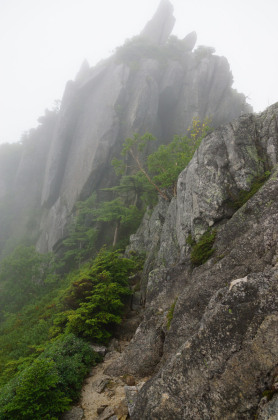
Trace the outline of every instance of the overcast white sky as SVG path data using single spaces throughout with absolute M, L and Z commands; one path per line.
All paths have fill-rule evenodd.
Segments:
M 61 99 L 66 82 L 75 76 L 85 58 L 93 65 L 110 54 L 128 38 L 138 34 L 154 13 L 161 0 L 0 0 L 0 143 L 18 141 L 22 133 L 37 125 L 37 118 L 44 113 L 45 108 L 51 108 L 55 99 Z M 217 55 L 223 55 L 228 58 L 234 77 L 234 87 L 245 94 L 256 112 L 263 110 L 269 105 L 278 101 L 278 0 L 172 0 L 175 9 L 176 25 L 172 33 L 182 38 L 191 31 L 196 30 L 198 37 L 197 45 L 208 45 L 215 47 Z

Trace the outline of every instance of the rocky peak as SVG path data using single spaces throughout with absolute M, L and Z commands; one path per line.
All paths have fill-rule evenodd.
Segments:
M 210 49 L 192 51 L 196 41 L 196 33 L 189 34 L 182 40 L 174 39 L 165 46 L 174 24 L 173 7 L 169 0 L 162 0 L 155 15 L 142 32 L 143 42 L 135 38 L 117 50 L 116 54 L 91 68 L 87 62 L 83 63 L 75 81 L 68 82 L 57 117 L 47 131 L 45 151 L 39 173 L 32 176 L 33 184 L 40 178 L 40 186 L 29 187 L 23 191 L 21 185 L 15 183 L 13 197 L 21 197 L 18 190 L 23 194 L 26 202 L 34 203 L 29 197 L 32 187 L 36 192 L 35 203 L 41 203 L 42 211 L 38 219 L 38 236 L 37 249 L 43 252 L 50 250 L 57 246 L 66 234 L 67 228 L 76 201 L 84 199 L 97 190 L 113 186 L 115 181 L 114 171 L 110 163 L 113 156 L 118 156 L 124 140 L 136 132 L 142 134 L 148 131 L 158 139 L 158 144 L 167 144 L 175 134 L 184 135 L 194 118 L 204 119 L 211 116 L 214 128 L 231 120 L 251 109 L 246 103 L 245 97 L 232 89 L 232 75 L 227 60 L 212 53 Z M 28 173 L 29 163 L 25 156 L 21 165 L 22 171 Z M 17 219 L 24 230 L 22 216 L 19 209 Z M 37 136 L 44 139 L 44 134 L 37 132 Z M 6 188 L 1 182 L 1 191 L 5 192 Z
M 185 170 L 179 175 L 177 196 L 166 207 L 160 202 L 149 219 L 145 218 L 141 227 L 130 243 L 133 251 L 141 244 L 141 249 L 148 250 L 142 285 L 145 290 L 145 315 L 132 341 L 115 365 L 109 366 L 109 372 L 151 377 L 138 393 L 132 420 L 155 418 L 163 420 L 180 419 L 246 419 L 257 418 L 261 420 L 277 418 L 277 356 L 278 300 L 277 295 L 278 261 L 277 231 L 278 195 L 278 124 L 278 104 L 275 104 L 259 115 L 244 115 L 231 123 L 222 126 L 206 137 Z M 213 250 L 208 260 L 196 264 L 191 256 L 201 233 L 214 229 Z M 262 178 L 264 182 L 253 196 L 247 195 Z M 244 196 L 248 199 L 235 207 L 236 198 Z M 264 395 L 274 396 L 270 403 Z
M 75 81 L 81 81 L 88 76 L 90 70 L 90 66 L 87 60 L 88 59 L 85 59 L 82 64 L 76 76 Z
M 185 37 L 183 40 L 185 51 L 192 51 L 195 46 L 195 45 L 197 41 L 197 34 L 194 30 L 187 35 Z
M 175 18 L 173 15 L 173 6 L 169 0 L 161 0 L 161 1 L 155 14 L 151 20 L 147 23 L 145 27 L 141 33 L 141 36 L 148 39 L 154 44 L 162 45 L 165 44 L 168 38 L 171 33 L 175 23 Z

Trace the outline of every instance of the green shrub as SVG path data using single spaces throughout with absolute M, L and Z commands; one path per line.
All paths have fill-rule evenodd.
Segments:
M 41 355 L 33 361 L 31 365 L 24 368 L 24 360 L 22 363 L 22 368 L 16 376 L 1 389 L 0 404 L 0 419 L 27 419 L 56 419 L 58 414 L 66 410 L 71 402 L 78 399 L 84 378 L 87 374 L 92 365 L 100 361 L 100 357 L 93 351 L 88 343 L 72 334 L 68 334 L 61 337 L 52 343 L 49 343 Z
M 231 204 L 232 207 L 237 210 L 238 209 L 244 205 L 256 192 L 261 188 L 268 179 L 270 177 L 271 173 L 270 171 L 266 171 L 265 173 L 260 176 L 256 177 L 253 182 L 250 189 L 248 191 L 242 190 L 241 190 L 237 196 L 231 196 L 230 200 Z
M 31 366 L 26 369 L 9 383 L 1 390 L 0 405 L 0 420 L 36 420 L 47 419 L 51 420 L 58 419 L 57 415 L 68 409 L 71 401 L 60 389 L 60 379 L 57 369 L 53 360 L 47 359 L 36 359 Z
M 65 312 L 59 313 L 54 321 L 55 326 L 52 330 L 52 333 L 60 333 L 64 331 L 101 342 L 106 343 L 112 334 L 113 327 L 121 322 L 121 317 L 123 313 L 125 297 L 131 294 L 128 282 L 128 277 L 135 271 L 138 266 L 139 261 L 121 257 L 118 251 L 109 251 L 104 247 L 97 256 L 91 266 L 86 267 L 80 271 L 64 298 Z
M 203 234 L 201 238 L 199 240 L 193 247 L 191 253 L 191 261 L 194 266 L 198 266 L 204 264 L 210 257 L 213 253 L 214 252 L 213 245 L 216 235 L 216 231 L 215 229 L 213 230 L 209 230 Z
M 54 284 L 57 279 L 55 275 L 55 264 L 53 254 L 39 254 L 33 246 L 28 247 L 24 246 L 17 246 L 11 254 L 1 261 L 0 266 L 0 287 L 1 291 L 0 300 L 0 311 L 7 310 L 10 312 L 16 312 L 23 306 L 30 303 L 51 288 L 50 279 Z
M 191 232 L 186 239 L 186 243 L 192 247 L 192 246 L 196 245 L 196 242 L 193 238 Z
M 120 323 L 124 305 L 122 301 L 123 297 L 129 295 L 131 292 L 128 287 L 124 287 L 117 283 L 112 281 L 111 277 L 107 275 L 107 282 L 97 284 L 94 288 L 92 294 L 87 298 L 87 302 L 83 302 L 77 310 L 69 314 L 66 331 L 72 332 L 80 336 L 96 340 L 96 341 L 106 343 L 112 334 L 110 330 L 116 324 Z
M 73 400 L 76 400 L 79 396 L 83 381 L 91 367 L 101 360 L 100 356 L 92 350 L 88 343 L 72 334 L 64 335 L 52 343 L 48 345 L 40 357 L 43 359 L 50 359 L 54 361 L 56 366 L 59 377 L 59 386 L 62 391 Z

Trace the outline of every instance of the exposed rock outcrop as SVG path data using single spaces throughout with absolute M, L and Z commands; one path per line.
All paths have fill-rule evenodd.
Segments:
M 278 172 L 276 168 L 278 153 L 278 103 L 259 115 L 248 115 L 220 128 L 206 138 L 188 166 L 179 176 L 177 196 L 163 213 L 163 220 L 152 243 L 151 238 L 138 234 L 133 237 L 131 248 L 140 250 L 146 245 L 157 257 L 146 263 L 153 269 L 146 280 L 146 303 L 145 316 L 131 343 L 116 365 L 109 366 L 110 373 L 130 373 L 137 375 L 153 374 L 152 379 L 147 382 L 139 393 L 133 416 L 134 420 L 153 419 L 250 419 L 256 412 L 264 391 L 270 389 L 277 371 L 278 356 L 277 349 L 278 313 L 277 287 L 278 269 Z M 197 239 L 210 226 L 217 228 L 213 255 L 205 264 L 194 268 L 190 260 L 191 247 L 186 240 L 189 233 Z M 256 177 L 268 170 L 273 170 L 272 175 L 262 188 L 236 212 L 232 205 L 233 199 L 242 190 L 248 190 Z M 169 321 L 169 310 L 172 305 L 173 319 Z
M 231 88 L 233 81 L 228 62 L 225 58 L 214 55 L 211 50 L 203 47 L 202 53 L 191 51 L 196 41 L 196 33 L 191 33 L 183 40 L 174 39 L 167 41 L 174 25 L 173 8 L 169 0 L 162 0 L 154 17 L 146 26 L 140 37 L 136 37 L 119 49 L 108 59 L 91 68 L 84 62 L 75 80 L 67 83 L 59 112 L 55 117 L 54 125 L 46 124 L 45 118 L 42 119 L 42 126 L 37 132 L 38 138 L 42 132 L 42 141 L 38 141 L 38 146 L 44 155 L 38 159 L 30 150 L 23 158 L 12 186 L 9 190 L 14 197 L 24 198 L 28 204 L 26 213 L 37 212 L 36 225 L 33 236 L 40 235 L 36 246 L 42 253 L 55 248 L 66 235 L 67 227 L 76 201 L 88 197 L 93 191 L 114 185 L 115 175 L 110 163 L 113 156 L 118 156 L 124 140 L 135 132 L 142 134 L 148 131 L 158 138 L 158 143 L 168 143 L 176 133 L 184 136 L 194 117 L 198 117 L 202 120 L 206 117 L 211 117 L 214 126 L 229 121 L 250 109 L 243 96 Z M 27 231 L 27 218 L 17 211 L 17 226 L 11 226 L 7 235 L 11 237 L 14 229 L 17 233 Z M 22 186 L 22 181 L 30 172 L 30 164 L 29 160 L 33 161 L 31 165 L 37 167 L 28 183 Z M 6 183 L 1 181 L 0 193 L 5 195 Z
M 175 19 L 173 15 L 173 6 L 169 0 L 161 0 L 158 8 L 155 14 L 152 19 L 148 22 L 142 32 L 141 31 L 141 36 L 149 40 L 154 44 L 162 45 L 167 42 L 168 38 L 172 31 L 175 23 Z
M 197 41 L 197 34 L 194 30 L 193 32 L 189 33 L 183 40 L 185 50 L 188 51 L 192 51 L 195 46 L 195 45 Z
M 163 144 L 172 139 L 173 134 L 184 134 L 196 115 L 201 119 L 210 116 L 216 126 L 237 116 L 248 109 L 244 97 L 231 90 L 232 78 L 226 58 L 210 55 L 202 59 L 189 52 L 180 62 L 169 57 L 162 68 L 158 59 L 144 57 L 138 58 L 135 71 L 127 62 L 119 62 L 116 56 L 100 64 L 90 71 L 83 81 L 68 83 L 63 100 L 59 118 L 48 155 L 41 201 L 45 209 L 41 224 L 41 232 L 38 247 L 42 252 L 51 249 L 63 235 L 67 221 L 76 200 L 88 196 L 93 190 L 113 185 L 114 173 L 109 163 L 114 156 L 119 154 L 123 140 L 134 132 L 143 133 L 147 131 L 153 133 Z
M 266 171 L 271 169 L 277 164 L 278 156 L 277 123 L 278 105 L 275 104 L 259 115 L 249 114 L 220 127 L 205 138 L 188 166 L 180 175 L 178 180 L 177 197 L 172 200 L 169 207 L 164 202 L 164 207 L 160 204 L 148 220 L 144 220 L 142 226 L 136 234 L 132 236 L 130 249 L 141 251 L 147 249 L 157 256 L 156 261 L 157 265 L 165 264 L 169 266 L 185 259 L 189 248 L 187 240 L 189 234 L 195 239 L 199 238 L 207 229 L 222 221 L 230 218 L 234 212 L 233 201 L 242 190 L 248 191 L 255 179 Z M 157 218 L 157 212 L 164 215 L 159 219 L 164 221 L 160 224 L 158 234 L 153 234 L 154 226 L 158 227 Z

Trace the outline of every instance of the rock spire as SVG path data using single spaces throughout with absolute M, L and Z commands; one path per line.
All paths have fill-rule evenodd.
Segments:
M 169 0 L 161 0 L 157 10 L 153 17 L 146 25 L 141 34 L 142 37 L 146 38 L 155 44 L 161 45 L 165 44 L 168 38 L 172 31 L 176 20 L 173 14 L 173 6 Z

